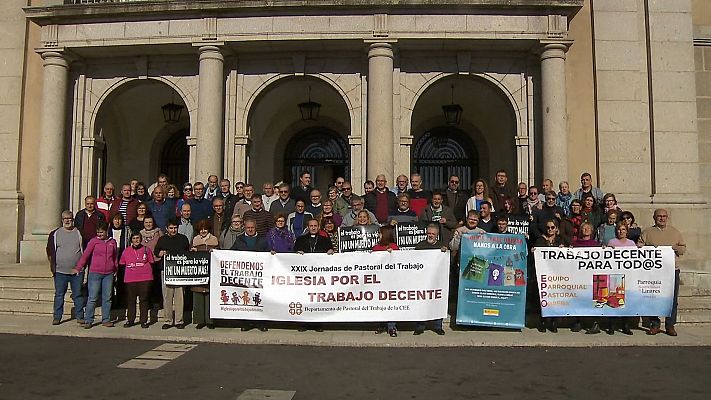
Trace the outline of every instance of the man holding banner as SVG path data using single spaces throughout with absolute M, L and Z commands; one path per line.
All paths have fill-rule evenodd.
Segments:
M 166 285 L 162 275 L 163 287 L 163 303 L 165 323 L 162 325 L 162 329 L 168 329 L 174 326 L 178 329 L 182 329 L 185 327 L 183 318 L 184 310 L 184 295 L 182 286 Z M 190 244 L 186 236 L 178 233 L 178 224 L 177 220 L 173 218 L 168 221 L 167 226 L 167 235 L 160 236 L 154 249 L 154 255 L 158 258 L 163 258 L 167 255 L 189 252 Z M 163 270 L 160 274 L 163 275 Z
M 439 228 L 439 224 L 431 223 L 426 227 L 426 239 L 420 242 L 415 246 L 415 250 L 440 249 L 443 253 L 448 250 L 447 245 L 443 241 L 438 239 L 440 230 Z M 432 330 L 438 335 L 445 335 L 445 331 L 443 329 L 443 318 L 432 320 L 433 326 Z M 413 333 L 415 335 L 421 335 L 425 330 L 425 321 L 420 321 L 416 323 L 416 327 Z M 444 273 L 450 273 L 446 265 L 442 266 Z
M 675 272 L 673 302 L 670 316 L 665 319 L 665 329 L 667 334 L 671 336 L 678 336 L 675 328 L 677 313 L 678 302 L 679 280 L 680 271 L 678 262 L 680 257 L 685 253 L 686 245 L 680 232 L 675 228 L 668 225 L 668 211 L 665 209 L 655 209 L 653 216 L 655 223 L 652 227 L 645 229 L 639 239 L 638 244 L 640 246 L 650 245 L 651 246 L 671 246 L 674 252 L 674 258 Z M 648 334 L 654 335 L 659 334 L 661 322 L 658 316 L 649 317 L 650 323 Z
M 294 251 L 299 254 L 312 253 L 322 253 L 333 254 L 334 252 L 330 238 L 319 235 L 320 228 L 318 220 L 314 218 L 312 218 L 307 221 L 307 226 L 308 232 L 295 240 Z M 301 332 L 307 331 L 310 326 L 317 332 L 323 332 L 323 328 L 321 324 L 310 323 L 312 324 L 303 324 L 297 329 Z

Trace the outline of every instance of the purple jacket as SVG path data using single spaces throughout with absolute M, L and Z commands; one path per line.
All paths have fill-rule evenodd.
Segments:
M 285 227 L 281 229 L 275 227 L 269 230 L 266 235 L 268 245 L 270 250 L 279 253 L 288 253 L 293 251 L 295 240 L 294 234 Z
M 85 251 L 77 263 L 76 268 L 81 273 L 89 258 L 91 258 L 89 269 L 89 273 L 112 274 L 116 272 L 118 264 L 118 258 L 117 243 L 115 239 L 111 238 L 104 240 L 94 237 L 89 242 Z

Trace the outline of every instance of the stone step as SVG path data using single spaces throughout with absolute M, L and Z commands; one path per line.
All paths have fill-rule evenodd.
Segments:
M 54 290 L 54 282 L 51 276 L 49 277 L 0 277 L 0 289 L 19 289 L 36 290 L 45 289 Z
M 53 301 L 24 300 L 16 299 L 4 299 L 0 298 L 0 312 L 4 313 L 36 315 L 52 315 L 53 309 Z M 69 310 L 65 304 L 65 315 Z
M 678 307 L 679 310 L 711 310 L 711 296 L 697 296 L 693 297 L 689 297 L 679 298 L 679 302 Z
M 22 277 L 45 278 L 51 278 L 51 273 L 48 264 L 41 265 L 33 264 L 10 264 L 8 265 L 0 265 L 0 279 L 7 277 Z
M 695 287 L 691 286 L 681 285 L 679 289 L 679 298 L 684 297 L 707 296 L 711 296 L 711 288 L 703 288 Z
M 54 289 L 28 289 L 6 288 L 0 288 L 0 299 L 17 300 L 51 301 L 53 302 L 54 298 Z M 71 302 L 71 290 L 68 291 L 65 297 L 65 302 L 67 303 Z
M 679 309 L 677 315 L 677 322 L 682 324 L 687 323 L 698 323 L 711 324 L 711 309 L 702 309 L 704 310 L 697 309 L 693 310 L 685 309 Z

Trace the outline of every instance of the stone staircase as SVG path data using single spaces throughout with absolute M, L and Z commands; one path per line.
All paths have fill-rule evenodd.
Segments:
M 0 265 L 0 314 L 14 314 L 44 316 L 51 318 L 53 306 L 54 287 L 48 265 L 34 265 L 13 264 L 9 265 Z M 711 324 L 711 290 L 682 284 L 680 288 L 678 318 L 678 323 L 705 324 Z M 69 292 L 65 298 L 65 317 L 68 317 L 73 304 Z M 690 282 L 691 280 L 682 275 L 682 282 Z

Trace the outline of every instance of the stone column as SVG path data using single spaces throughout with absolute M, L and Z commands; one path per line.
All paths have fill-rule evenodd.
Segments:
M 68 147 L 66 142 L 67 90 L 69 65 L 65 55 L 57 51 L 48 51 L 41 54 L 43 61 L 43 90 L 41 108 L 41 125 L 40 142 L 38 146 L 39 174 L 37 181 L 40 195 L 35 199 L 33 210 L 34 218 L 34 225 L 32 233 L 36 235 L 46 235 L 60 224 L 60 215 L 66 204 L 65 194 L 64 190 L 67 180 L 64 173 L 65 169 L 65 152 Z
M 548 178 L 556 182 L 568 179 L 567 146 L 567 124 L 565 58 L 568 45 L 561 43 L 544 44 L 540 57 L 541 63 L 541 90 L 543 141 L 542 146 L 543 168 L 543 179 Z
M 390 43 L 374 43 L 369 46 L 368 58 L 367 122 L 366 146 L 367 150 L 367 179 L 375 179 L 377 174 L 385 174 L 389 183 L 393 183 L 395 148 L 393 133 L 393 48 Z
M 196 146 L 196 158 L 195 179 L 203 181 L 211 174 L 223 176 L 223 146 L 224 78 L 224 58 L 218 46 L 200 46 L 199 51 L 199 77 L 198 108 Z

